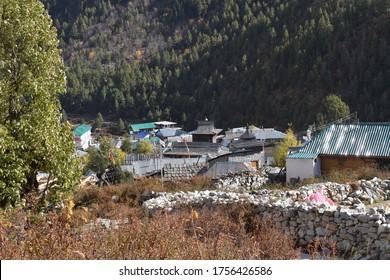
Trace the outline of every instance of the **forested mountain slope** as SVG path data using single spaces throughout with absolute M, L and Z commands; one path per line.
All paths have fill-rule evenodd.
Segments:
M 340 96 L 353 112 L 357 110 L 360 121 L 390 121 L 390 0 L 245 0 L 134 0 L 44 0 L 58 30 L 65 61 L 68 66 L 68 90 L 61 100 L 64 108 L 68 112 L 102 113 L 128 119 L 143 119 L 147 120 L 170 119 L 192 128 L 197 120 L 206 117 L 215 121 L 217 126 L 224 128 L 252 123 L 258 125 L 284 127 L 291 121 L 299 130 L 315 122 L 324 98 L 332 93 Z

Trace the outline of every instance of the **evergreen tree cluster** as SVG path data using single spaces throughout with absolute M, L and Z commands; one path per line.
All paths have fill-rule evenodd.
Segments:
M 151 0 L 138 1 L 110 0 L 44 0 L 57 28 L 66 63 L 68 67 L 68 90 L 61 100 L 66 112 L 101 113 L 105 116 L 114 116 L 118 119 L 173 120 L 189 127 L 196 126 L 196 121 L 207 116 L 223 128 L 250 123 L 267 126 L 285 127 L 289 121 L 298 129 L 302 129 L 317 120 L 318 114 L 327 115 L 321 105 L 326 96 L 339 96 L 362 121 L 388 121 L 390 117 L 390 76 L 390 0 L 285 0 L 169 0 L 165 1 Z

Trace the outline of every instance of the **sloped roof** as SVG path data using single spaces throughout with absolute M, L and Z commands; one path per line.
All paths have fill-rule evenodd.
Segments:
M 319 155 L 316 153 L 309 153 L 301 152 L 297 151 L 299 152 L 291 152 L 288 157 L 288 158 L 292 158 L 299 159 L 297 158 L 304 159 L 313 159 L 317 157 Z
M 284 139 L 286 135 L 285 133 L 276 130 L 270 129 L 257 129 L 259 130 L 253 131 L 254 136 L 255 134 L 256 139 L 262 140 L 275 139 Z
M 254 133 L 253 135 L 249 130 L 250 129 L 246 129 L 245 133 L 240 136 L 240 139 L 245 140 L 251 140 L 255 139 Z
M 205 120 L 203 121 L 198 121 L 198 126 L 196 130 L 197 131 L 192 132 L 192 134 L 197 134 L 214 135 L 218 134 L 223 130 L 221 129 L 216 129 L 214 126 L 214 122 L 212 121 Z
M 215 157 L 215 156 L 219 154 L 220 144 L 216 143 L 200 142 L 187 142 L 187 144 L 186 144 L 182 142 L 172 142 L 172 146 L 170 151 L 165 152 L 164 155 L 181 155 L 188 156 L 186 155 L 193 156 L 201 156 L 205 154 L 209 154 Z
M 230 173 L 255 172 L 257 170 L 253 167 L 249 165 L 242 162 L 217 162 L 203 175 L 213 178 L 215 178 L 226 175 Z
M 148 132 L 143 131 L 141 132 L 140 132 L 136 134 L 132 135 L 134 136 L 134 138 L 140 139 L 149 138 L 151 134 Z
M 231 142 L 230 147 L 231 150 L 236 150 L 241 149 L 250 150 L 263 149 L 264 142 L 259 140 L 237 140 L 239 141 L 235 141 Z
M 287 157 L 294 158 L 298 155 L 302 158 L 304 154 L 333 155 L 375 157 L 390 157 L 390 123 L 361 123 L 359 124 L 333 124 L 327 127 L 311 140 L 304 145 L 297 153 L 292 153 Z
M 179 136 L 186 133 L 186 132 L 177 128 L 162 128 L 164 129 L 159 129 L 156 134 L 157 136 L 164 137 L 168 137 Z
M 86 124 L 83 124 L 74 129 L 74 131 L 73 131 L 75 136 L 81 136 L 87 132 L 92 129 L 92 127 Z
M 159 122 L 154 122 L 155 125 L 160 126 L 167 126 L 174 125 L 178 124 L 176 122 L 164 121 L 157 121 Z
M 154 123 L 152 122 L 148 123 L 146 123 L 132 124 L 130 125 L 132 130 L 135 132 L 137 132 L 144 129 L 154 129 L 156 127 Z

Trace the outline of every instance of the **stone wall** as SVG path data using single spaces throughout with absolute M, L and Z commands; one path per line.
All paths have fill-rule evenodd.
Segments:
M 203 164 L 165 164 L 163 168 L 163 172 L 164 180 L 172 180 L 189 179 L 195 177 L 198 173 L 204 166 Z
M 254 207 L 254 215 L 271 218 L 275 223 L 275 225 L 294 237 L 300 246 L 305 247 L 312 240 L 316 238 L 324 238 L 334 241 L 339 252 L 349 258 L 358 259 L 390 259 L 390 209 L 384 206 L 378 207 L 369 207 L 365 205 L 378 201 L 383 201 L 390 198 L 390 180 L 372 179 L 374 180 L 356 182 L 352 184 L 341 184 L 329 183 L 307 185 L 297 190 L 287 191 L 260 189 L 255 191 L 245 192 L 241 186 L 240 192 L 219 190 L 211 190 L 198 192 L 158 193 L 156 198 L 145 201 L 143 206 L 151 212 L 161 209 L 169 211 L 179 210 L 184 206 L 190 205 L 195 208 L 212 208 L 218 205 L 224 205 L 234 203 L 251 203 Z M 323 193 L 336 202 L 336 207 L 325 203 L 304 202 L 305 199 L 321 188 L 325 189 Z

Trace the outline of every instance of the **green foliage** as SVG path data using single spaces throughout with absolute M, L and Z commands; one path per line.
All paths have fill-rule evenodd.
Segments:
M 151 142 L 152 141 L 146 140 L 139 140 L 137 144 L 137 153 L 142 154 L 152 154 L 153 152 L 153 146 Z
M 350 110 L 347 104 L 344 103 L 339 96 L 332 94 L 328 96 L 327 96 L 324 101 L 325 115 L 328 122 L 344 118 L 350 114 Z
M 0 144 L 0 206 L 15 206 L 29 193 L 38 191 L 36 179 L 37 172 L 46 172 L 49 176 L 49 182 L 44 190 L 40 191 L 40 202 L 42 206 L 50 203 L 56 205 L 65 200 L 71 193 L 80 176 L 73 138 L 73 134 L 69 125 L 61 122 L 61 107 L 57 96 L 65 91 L 65 67 L 58 48 L 58 41 L 55 29 L 42 3 L 36 0 L 5 0 L 0 3 L 0 130 L 1 137 Z
M 115 149 L 113 140 L 111 138 L 104 136 L 99 138 L 100 145 L 99 149 L 91 147 L 87 149 L 89 155 L 87 164 L 85 169 L 90 169 L 96 172 L 98 177 L 101 178 L 102 174 L 109 170 L 113 171 L 113 176 L 110 183 L 127 183 L 132 182 L 134 176 L 130 173 L 122 171 L 120 165 L 124 163 L 125 153 L 120 149 Z M 112 157 L 109 157 L 111 153 Z
M 122 146 L 120 147 L 122 151 L 128 154 L 130 154 L 132 151 L 132 142 L 131 144 L 130 140 L 126 139 L 124 139 L 122 143 Z
M 97 115 L 96 120 L 95 118 L 94 129 L 101 128 L 102 128 L 104 121 L 102 114 L 99 112 Z
M 25 177 L 26 168 L 23 166 L 23 162 L 18 156 L 16 152 L 18 149 L 18 143 L 13 142 L 11 137 L 8 134 L 7 130 L 0 126 L 0 195 L 0 202 L 2 207 L 7 206 L 15 206 L 20 204 L 21 193 L 23 185 L 27 181 Z
M 125 124 L 121 118 L 120 118 L 118 122 L 117 128 L 119 133 L 123 133 L 126 131 L 126 127 Z
M 89 161 L 87 165 L 88 168 L 96 172 L 99 177 L 111 166 L 114 164 L 110 161 L 110 153 L 113 153 L 114 149 L 114 143 L 112 139 L 108 137 L 104 136 L 102 136 L 99 140 L 100 145 L 99 149 L 92 147 L 88 147 L 87 151 L 89 155 Z
M 291 147 L 299 146 L 301 145 L 300 141 L 298 141 L 294 134 L 293 129 L 292 131 L 291 127 L 287 129 L 285 138 L 280 144 L 280 145 L 275 148 L 273 155 L 275 162 L 278 167 L 282 168 L 286 166 L 286 157 L 288 152 L 288 148 Z
M 61 115 L 61 122 L 65 122 L 69 119 L 68 118 L 66 111 L 63 109 L 62 108 Z

